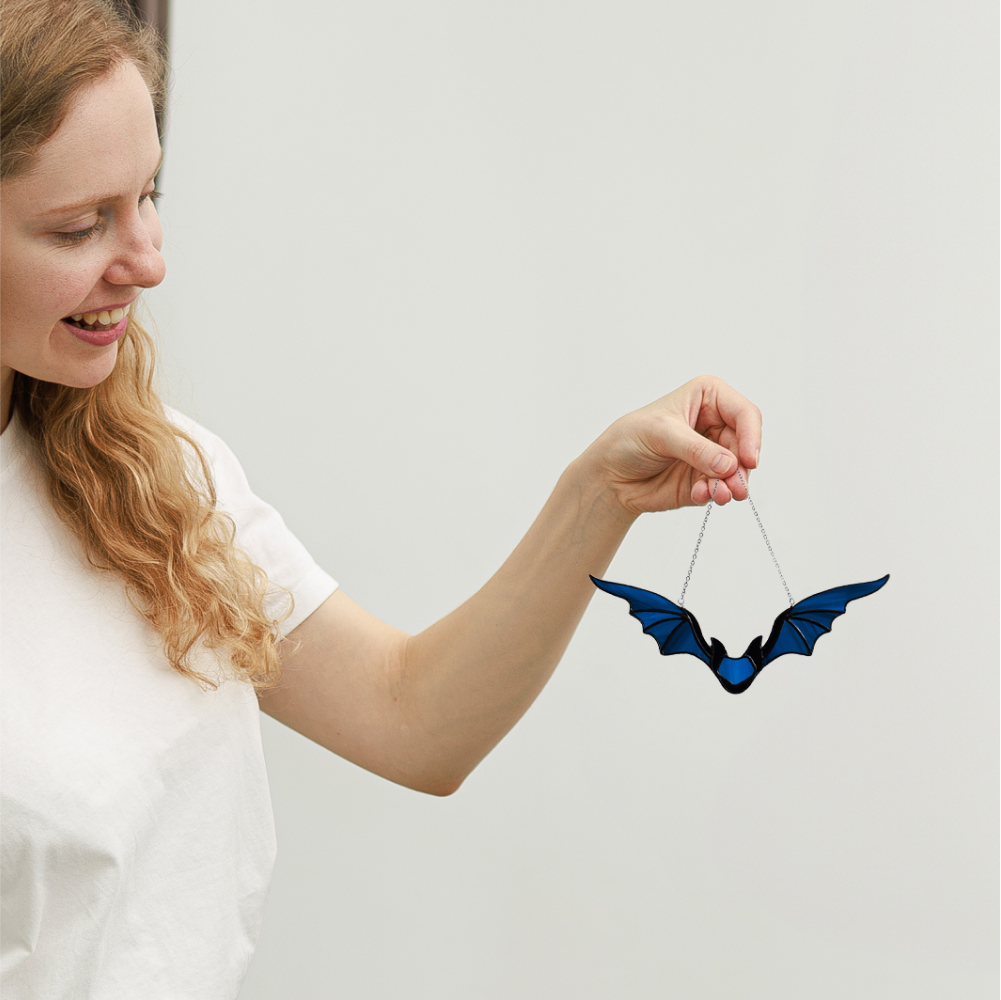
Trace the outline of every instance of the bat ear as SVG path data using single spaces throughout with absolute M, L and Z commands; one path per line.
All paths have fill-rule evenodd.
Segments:
M 762 655 L 762 636 L 760 635 L 750 642 L 743 656 L 752 658 L 752 662 L 759 662 Z
M 710 641 L 710 666 L 715 670 L 723 659 L 728 656 L 726 649 L 722 642 L 713 636 Z

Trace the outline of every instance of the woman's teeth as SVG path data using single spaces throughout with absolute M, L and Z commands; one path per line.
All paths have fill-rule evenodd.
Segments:
M 95 313 L 75 314 L 70 317 L 74 323 L 84 326 L 113 326 L 129 313 L 130 305 L 123 308 L 118 308 L 108 311 L 103 311 Z

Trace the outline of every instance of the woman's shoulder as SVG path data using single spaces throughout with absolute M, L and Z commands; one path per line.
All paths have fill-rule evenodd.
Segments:
M 215 488 L 224 507 L 243 500 L 250 491 L 245 472 L 237 457 L 222 438 L 189 416 L 172 407 L 164 405 L 164 413 L 168 421 L 198 446 L 209 468 Z M 189 445 L 186 449 L 192 472 L 198 477 L 200 463 Z
M 190 438 L 201 448 L 209 462 L 213 466 L 220 462 L 227 464 L 239 464 L 233 452 L 221 437 L 194 419 L 171 406 L 164 405 L 164 414 L 168 421 Z
M 217 435 L 192 418 L 171 406 L 165 404 L 163 410 L 168 421 L 196 440 L 197 444 L 213 448 L 220 446 L 226 448 L 224 441 Z

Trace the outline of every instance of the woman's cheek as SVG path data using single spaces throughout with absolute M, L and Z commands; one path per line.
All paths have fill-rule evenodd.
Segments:
M 93 287 L 93 282 L 88 280 L 86 275 L 68 275 L 64 273 L 51 287 L 55 293 L 51 303 L 51 311 L 60 314 L 55 318 L 60 319 L 75 312 L 77 307 L 84 303 Z

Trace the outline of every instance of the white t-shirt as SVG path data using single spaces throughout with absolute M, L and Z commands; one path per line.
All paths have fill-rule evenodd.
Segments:
M 0 926 L 0 992 L 5 1000 L 223 1000 L 237 995 L 256 943 L 275 854 L 273 817 L 262 749 L 257 698 L 249 685 L 233 680 L 207 691 L 169 666 L 158 637 L 128 602 L 120 577 L 88 566 L 80 545 L 53 512 L 23 429 L 15 418 L 0 438 L 0 551 L 3 563 L 0 704 L 0 788 L 2 799 L 2 922 Z M 203 445 L 212 467 L 220 504 L 237 522 L 237 542 L 272 580 L 293 592 L 296 607 L 281 629 L 287 635 L 337 588 L 271 508 L 253 495 L 238 461 L 219 438 L 171 410 L 170 416 Z

